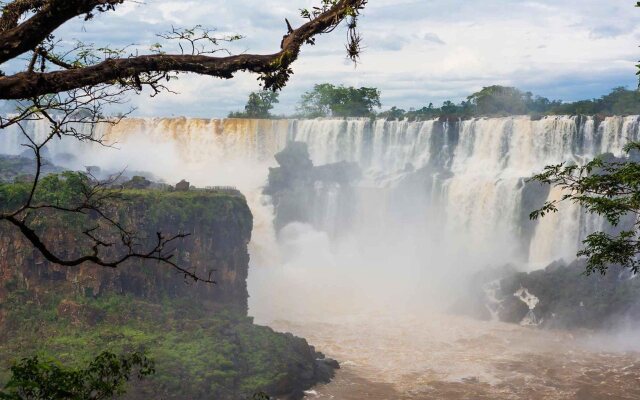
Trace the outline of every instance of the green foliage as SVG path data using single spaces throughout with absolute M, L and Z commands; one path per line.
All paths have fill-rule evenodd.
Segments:
M 6 212 L 11 211 L 22 205 L 28 198 L 31 185 L 28 183 L 0 183 L 0 212 Z
M 598 99 L 584 100 L 567 103 L 534 95 L 530 92 L 525 92 L 513 87 L 494 85 L 485 88 L 467 97 L 467 101 L 463 101 L 457 104 L 449 100 L 443 102 L 442 106 L 437 108 L 431 103 L 426 107 L 405 111 L 394 106 L 388 111 L 379 114 L 379 118 L 394 119 L 423 120 L 442 118 L 467 118 L 489 116 L 531 115 L 535 117 L 543 115 L 598 115 L 602 116 L 617 115 L 631 115 L 640 114 L 640 92 L 620 87 L 615 88 L 608 94 Z
M 441 109 L 434 107 L 433 103 L 429 103 L 429 105 L 416 110 L 412 109 L 408 112 L 401 116 L 396 115 L 397 119 L 401 119 L 405 118 L 411 120 L 426 120 L 433 119 L 437 118 L 441 116 Z
M 640 252 L 640 241 L 638 237 L 640 226 L 636 217 L 640 212 L 640 164 L 632 159 L 619 160 L 609 156 L 601 156 L 582 166 L 563 163 L 546 167 L 542 173 L 535 176 L 531 179 L 547 184 L 550 184 L 563 189 L 564 194 L 559 200 L 549 201 L 541 208 L 531 213 L 530 218 L 535 220 L 548 214 L 558 212 L 558 203 L 568 201 L 579 204 L 586 212 L 602 216 L 614 227 L 619 226 L 623 220 L 633 219 L 632 228 L 626 228 L 615 234 L 596 232 L 588 235 L 584 242 L 585 247 L 577 255 L 588 258 L 586 274 L 597 272 L 605 274 L 610 264 L 614 264 L 629 268 L 636 274 L 640 269 L 640 261 L 637 256 Z M 630 143 L 625 149 L 632 157 L 640 148 L 640 143 Z
M 515 88 L 495 85 L 487 87 L 467 97 L 467 101 L 463 101 L 457 104 L 449 100 L 443 102 L 442 106 L 437 108 L 431 103 L 426 107 L 405 112 L 394 107 L 389 111 L 380 114 L 380 118 L 395 119 L 424 120 L 439 118 L 468 118 L 480 116 L 502 116 L 524 114 L 536 112 L 545 112 L 554 104 L 561 104 L 557 102 L 552 102 L 545 98 L 535 97 L 529 92 L 525 93 Z
M 228 114 L 230 118 L 250 118 L 265 119 L 273 117 L 270 113 L 275 104 L 279 103 L 279 93 L 269 90 L 263 90 L 258 92 L 252 92 L 250 95 L 244 112 L 236 112 Z
M 131 209 L 144 208 L 144 226 L 155 232 L 154 229 L 168 229 L 172 231 L 185 231 L 188 227 L 193 225 L 193 221 L 196 216 L 200 224 L 211 226 L 225 226 L 230 232 L 239 232 L 248 237 L 252 229 L 252 216 L 243 196 L 220 192 L 204 190 L 197 190 L 169 192 L 154 190 L 135 189 L 137 190 L 124 190 L 119 193 L 122 201 L 133 206 L 119 208 L 119 220 L 128 226 L 140 223 L 140 215 L 131 214 Z M 220 239 L 228 234 L 224 232 L 216 232 Z
M 298 111 L 300 116 L 308 118 L 327 117 L 369 117 L 374 115 L 373 111 L 375 107 L 381 107 L 380 96 L 380 91 L 375 88 L 370 88 L 364 87 L 358 88 L 341 86 L 337 86 L 327 83 L 315 85 L 313 90 L 303 94 L 298 107 Z
M 8 313 L 5 327 L 9 327 L 11 333 L 0 331 L 0 382 L 7 382 L 9 377 L 3 374 L 6 360 L 39 353 L 38 360 L 59 359 L 79 371 L 78 367 L 90 362 L 95 354 L 105 350 L 116 354 L 136 351 L 144 354 L 155 361 L 155 373 L 138 386 L 154 393 L 163 393 L 163 399 L 249 399 L 255 392 L 272 390 L 287 377 L 295 366 L 310 362 L 299 349 L 303 348 L 301 339 L 275 332 L 269 328 L 253 325 L 252 320 L 239 311 L 206 308 L 201 302 L 180 298 L 164 298 L 157 302 L 151 302 L 128 295 L 106 294 L 95 298 L 77 295 L 69 300 L 85 309 L 93 309 L 106 315 L 98 322 L 84 321 L 74 322 L 55 313 L 62 299 L 59 293 L 40 293 L 36 303 L 34 293 L 24 290 L 4 309 Z M 53 313 L 53 318 L 42 319 L 43 315 Z M 22 319 L 26 315 L 33 315 L 28 321 Z
M 91 185 L 88 175 L 76 172 L 67 171 L 60 174 L 52 174 L 45 177 L 39 182 L 38 189 L 36 193 L 36 201 L 45 203 L 58 205 L 66 207 L 71 207 L 76 206 L 78 201 L 84 199 L 83 195 L 89 192 Z
M 450 100 L 444 101 L 440 107 L 435 107 L 433 103 L 418 109 L 412 108 L 408 111 L 394 106 L 385 112 L 376 113 L 375 109 L 381 107 L 380 94 L 379 89 L 363 87 L 359 88 L 340 86 L 327 83 L 314 85 L 314 89 L 303 94 L 297 108 L 297 116 L 304 118 L 333 117 L 339 118 L 350 117 L 374 117 L 391 120 L 424 120 L 446 118 L 501 117 L 515 115 L 529 115 L 536 118 L 545 115 L 597 115 L 601 116 L 620 115 L 633 115 L 640 114 L 640 92 L 622 87 L 613 88 L 610 93 L 598 99 L 584 100 L 566 103 L 558 100 L 553 100 L 511 87 L 496 85 L 485 87 L 481 90 L 468 96 L 467 100 L 457 103 Z M 229 113 L 229 118 L 272 118 L 270 111 L 278 100 L 278 93 L 270 91 L 252 92 L 244 111 Z
M 66 172 L 59 174 L 52 174 L 42 178 L 34 195 L 34 205 L 47 204 L 68 209 L 74 209 L 89 196 L 93 204 L 99 205 L 101 210 L 127 229 L 141 231 L 138 239 L 145 240 L 144 233 L 149 233 L 152 241 L 158 229 L 169 234 L 187 230 L 192 224 L 195 215 L 202 224 L 221 226 L 221 222 L 235 232 L 240 232 L 248 237 L 252 228 L 252 217 L 245 200 L 242 196 L 219 191 L 197 190 L 169 192 L 160 190 L 138 189 L 105 189 L 98 193 L 91 192 L 91 183 L 85 174 L 74 172 Z M 76 233 L 79 239 L 76 243 L 79 249 L 84 243 L 84 236 L 82 232 L 96 226 L 95 215 L 90 212 L 54 212 L 50 209 L 40 209 L 32 212 L 30 216 L 33 228 L 42 233 L 47 229 L 63 226 L 66 231 Z M 31 189 L 31 182 L 0 184 L 0 211 L 11 211 L 23 204 Z M 105 228 L 101 233 L 107 239 L 115 230 Z M 215 232 L 222 237 L 226 237 L 226 232 Z
M 577 114 L 592 115 L 598 114 L 603 115 L 621 115 L 640 114 L 640 92 L 633 90 L 629 90 L 623 87 L 616 87 L 608 94 L 603 96 L 599 99 L 587 100 L 564 104 L 557 106 L 552 109 L 552 113 L 557 114 L 564 114 L 579 115 Z
M 484 88 L 480 91 L 473 94 L 467 98 L 476 108 L 476 112 L 482 115 L 489 115 L 508 114 L 506 115 L 523 114 L 526 112 L 525 95 L 519 90 L 513 87 L 507 87 L 496 85 Z
M 601 113 L 619 115 L 639 114 L 640 106 L 640 93 L 636 90 L 628 90 L 623 87 L 615 87 L 611 93 L 602 97 L 599 102 L 602 108 Z
M 358 0 L 355 4 L 344 8 L 342 16 L 347 19 L 348 39 L 346 46 L 347 54 L 348 58 L 355 63 L 357 63 L 362 47 L 362 38 L 358 31 L 358 20 L 361 11 L 369 0 Z M 321 0 L 320 5 L 309 9 L 300 9 L 302 18 L 312 21 L 341 2 L 338 0 Z M 312 37 L 305 40 L 308 44 L 315 45 L 315 38 Z
M 562 104 L 554 108 L 553 112 L 556 114 L 584 115 L 594 115 L 598 113 L 598 108 L 596 103 L 592 100 L 582 100 L 571 103 Z
M 66 367 L 56 360 L 52 359 L 42 359 L 37 356 L 23 359 L 11 367 L 11 377 L 5 387 L 4 391 L 0 391 L 0 400 L 84 400 L 113 398 L 125 393 L 125 386 L 134 371 L 138 380 L 155 373 L 154 363 L 141 353 L 136 352 L 126 355 L 118 356 L 109 352 L 103 352 L 92 361 L 87 367 L 82 369 Z
M 59 174 L 51 174 L 41 178 L 34 194 L 34 204 L 45 203 L 63 207 L 72 208 L 78 205 L 78 202 L 85 198 L 84 194 L 88 192 L 91 185 L 88 176 L 84 174 L 76 172 L 67 171 Z M 13 209 L 24 203 L 27 199 L 32 186 L 32 182 L 20 182 L 16 183 L 4 183 L 0 184 L 0 211 L 8 211 Z
M 306 19 L 312 20 L 318 17 L 322 13 L 327 11 L 338 3 L 338 0 L 321 0 L 320 6 L 313 7 L 312 9 L 301 9 L 300 12 L 301 16 Z
M 404 109 L 400 109 L 395 106 L 392 107 L 392 108 L 387 111 L 379 113 L 376 117 L 389 120 L 399 120 L 404 118 L 406 114 L 406 112 Z

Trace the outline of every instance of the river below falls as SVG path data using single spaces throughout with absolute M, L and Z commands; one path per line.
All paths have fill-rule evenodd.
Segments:
M 268 324 L 276 330 L 291 332 L 305 338 L 320 351 L 340 361 L 342 366 L 333 382 L 318 386 L 308 393 L 307 399 L 372 400 L 387 399 L 640 399 L 640 335 L 632 333 L 611 336 L 543 330 L 515 325 L 480 321 L 467 318 L 435 314 L 423 315 L 379 315 L 364 314 L 303 321 L 273 321 Z

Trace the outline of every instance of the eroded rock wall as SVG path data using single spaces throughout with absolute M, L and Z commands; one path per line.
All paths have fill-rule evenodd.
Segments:
M 96 298 L 104 293 L 130 294 L 143 299 L 156 300 L 165 297 L 187 297 L 214 306 L 235 307 L 246 313 L 248 295 L 246 286 L 249 258 L 247 247 L 251 237 L 252 215 L 243 197 L 204 191 L 191 193 L 144 191 L 124 191 L 125 201 L 118 205 L 121 223 L 136 230 L 137 234 L 153 240 L 158 231 L 168 236 L 183 233 L 190 235 L 177 243 L 175 263 L 206 277 L 211 270 L 216 284 L 197 283 L 184 279 L 169 266 L 147 261 L 133 260 L 114 270 L 87 263 L 78 267 L 65 267 L 51 264 L 11 226 L 0 223 L 0 283 L 0 303 L 8 295 L 11 284 L 23 286 L 33 292 L 51 291 L 73 293 Z M 39 231 L 42 238 L 56 254 L 65 257 L 72 257 L 80 254 L 80 248 L 86 249 L 76 231 L 68 222 L 53 221 L 43 225 Z

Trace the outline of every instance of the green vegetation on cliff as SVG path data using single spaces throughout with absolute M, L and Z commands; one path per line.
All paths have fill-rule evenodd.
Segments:
M 331 375 L 331 369 L 315 360 L 320 356 L 302 339 L 255 325 L 247 315 L 247 279 L 249 259 L 247 248 L 253 225 L 252 216 L 244 197 L 237 192 L 221 190 L 199 190 L 179 191 L 108 188 L 101 192 L 104 207 L 120 225 L 134 229 L 139 242 L 152 239 L 158 230 L 165 232 L 183 232 L 190 235 L 175 244 L 175 260 L 180 266 L 196 271 L 214 271 L 215 285 L 186 281 L 172 269 L 159 267 L 155 262 L 133 260 L 112 270 L 87 263 L 72 269 L 49 263 L 8 224 L 0 224 L 0 334 L 0 385 L 9 379 L 8 370 L 12 362 L 37 354 L 45 359 L 54 358 L 72 367 L 84 366 L 104 350 L 120 355 L 141 351 L 156 362 L 156 374 L 148 380 L 131 388 L 125 398 L 202 399 L 242 399 L 260 391 L 278 395 L 293 394 L 299 399 L 303 390 Z M 91 213 L 50 213 L 45 209 L 31 214 L 40 237 L 50 243 L 55 252 L 71 254 L 84 245 L 82 234 L 94 221 Z M 71 208 L 85 189 L 88 178 L 81 174 L 68 172 L 44 177 L 35 195 L 36 200 Z M 8 208 L 29 193 L 29 183 L 0 184 L 0 203 Z
M 174 191 L 138 189 L 121 189 L 113 188 L 100 192 L 101 199 L 100 204 L 111 208 L 116 207 L 122 220 L 126 219 L 131 207 L 145 207 L 145 219 L 137 222 L 147 225 L 156 225 L 163 222 L 163 217 L 167 217 L 184 225 L 194 216 L 205 222 L 214 222 L 229 218 L 229 213 L 233 213 L 233 219 L 242 225 L 243 233 L 252 229 L 251 215 L 242 196 L 223 191 L 207 190 Z M 77 207 L 91 188 L 90 177 L 81 173 L 67 171 L 57 174 L 50 174 L 41 179 L 34 195 L 36 203 L 54 204 L 59 207 L 72 208 Z M 0 211 L 8 211 L 24 203 L 32 187 L 31 182 L 17 182 L 15 183 L 0 183 Z M 234 212 L 239 209 L 243 212 Z
M 143 352 L 156 363 L 156 373 L 146 381 L 135 385 L 124 398 L 149 398 L 143 396 L 160 395 L 166 399 L 231 399 L 246 398 L 260 390 L 278 394 L 278 389 L 290 386 L 299 365 L 313 366 L 313 354 L 304 340 L 277 333 L 269 328 L 253 325 L 251 319 L 238 312 L 216 311 L 208 310 L 192 300 L 166 298 L 156 304 L 127 295 L 110 294 L 96 298 L 80 296 L 66 298 L 59 293 L 49 293 L 34 300 L 26 290 L 14 290 L 2 309 L 6 316 L 1 330 L 0 359 L 4 360 L 0 366 L 0 384 L 8 379 L 7 370 L 10 361 L 35 354 L 45 358 L 56 358 L 71 366 L 79 366 L 91 361 L 96 354 L 106 350 L 117 354 L 135 351 Z
M 51 400 L 55 399 L 74 400 L 84 400 L 113 399 L 126 393 L 126 384 L 134 373 L 138 380 L 155 373 L 153 362 L 140 353 L 135 352 L 127 355 L 118 356 L 109 352 L 102 352 L 85 367 L 79 367 L 75 368 L 64 365 L 57 360 L 44 358 L 37 356 L 22 359 L 11 367 L 11 376 L 4 390 L 0 390 L 0 400 Z

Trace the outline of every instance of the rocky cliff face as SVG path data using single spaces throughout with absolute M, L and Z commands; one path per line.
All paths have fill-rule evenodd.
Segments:
M 153 238 L 157 231 L 167 234 L 188 233 L 188 237 L 179 243 L 176 251 L 177 261 L 181 267 L 205 274 L 210 270 L 214 270 L 215 285 L 196 283 L 188 285 L 171 268 L 151 262 L 132 262 L 112 270 L 89 264 L 74 269 L 50 264 L 33 247 L 8 225 L 0 224 L 0 275 L 2 282 L 18 281 L 37 294 L 42 291 L 52 290 L 92 297 L 97 297 L 106 293 L 130 294 L 139 298 L 157 301 L 162 297 L 187 298 L 226 308 L 233 307 L 246 314 L 248 295 L 246 285 L 249 258 L 247 247 L 251 237 L 252 225 L 252 215 L 243 197 L 213 192 L 192 192 L 124 191 L 125 201 L 118 205 L 121 222 L 128 226 L 134 226 L 141 236 Z M 57 254 L 68 255 L 78 254 L 82 239 L 68 223 L 62 224 L 53 222 L 43 224 L 39 232 L 45 243 L 53 243 L 53 249 Z M 5 287 L 0 286 L 0 303 L 5 299 L 9 292 Z
M 154 237 L 158 230 L 168 234 L 189 233 L 188 237 L 177 245 L 175 261 L 182 267 L 202 273 L 213 270 L 217 284 L 186 283 L 183 277 L 170 268 L 151 263 L 136 262 L 111 270 L 88 264 L 73 268 L 62 267 L 50 264 L 9 226 L 0 224 L 0 386 L 6 378 L 6 372 L 11 360 L 37 353 L 57 358 L 70 364 L 86 362 L 101 351 L 125 352 L 134 349 L 146 351 L 157 363 L 157 373 L 153 378 L 130 389 L 126 398 L 132 400 L 153 398 L 174 399 L 245 399 L 260 391 L 290 399 L 301 399 L 304 390 L 319 382 L 328 381 L 337 365 L 316 351 L 303 339 L 255 325 L 247 315 L 247 279 L 249 258 L 247 247 L 252 232 L 252 216 L 243 196 L 238 193 L 192 190 L 183 193 L 151 190 L 124 190 L 124 199 L 114 206 L 120 222 L 127 227 L 136 227 L 141 237 Z M 38 232 L 57 254 L 65 256 L 76 254 L 83 243 L 73 219 L 63 221 L 44 217 L 38 222 Z

